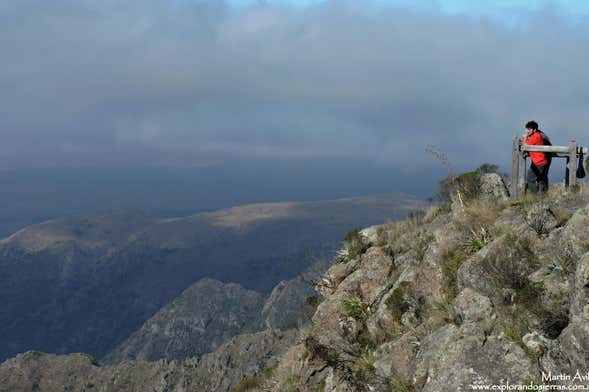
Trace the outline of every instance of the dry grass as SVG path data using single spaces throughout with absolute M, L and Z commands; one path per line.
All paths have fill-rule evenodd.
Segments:
M 558 197 L 565 195 L 569 192 L 565 187 L 563 182 L 550 186 L 549 190 L 546 192 L 545 197 L 551 198 Z M 588 194 L 589 192 L 589 183 L 585 182 L 578 182 L 574 189 L 570 189 L 575 193 Z
M 566 194 L 566 189 L 563 182 L 558 184 L 550 186 L 546 194 L 547 197 L 552 198 L 560 196 Z
M 494 239 L 494 225 L 501 212 L 508 206 L 504 203 L 496 200 L 478 199 L 467 204 L 458 214 L 455 220 L 456 227 L 465 237 L 464 249 L 472 253 L 474 253 L 481 249 Z
M 495 287 L 500 288 L 509 288 L 517 290 L 525 287 L 528 283 L 528 275 L 534 271 L 540 266 L 537 258 L 533 251 L 530 240 L 509 232 L 501 239 L 502 243 L 493 254 L 489 255 L 479 262 L 480 268 L 485 274 L 487 278 L 493 281 Z
M 390 223 L 385 224 L 379 227 L 378 234 L 378 241 L 377 245 L 383 248 L 391 257 L 411 251 L 413 251 L 417 260 L 421 261 L 424 257 L 426 252 L 430 245 L 434 241 L 434 237 L 423 226 L 423 216 L 419 220 L 411 219 L 403 221 Z
M 410 221 L 401 221 L 397 222 L 393 222 L 382 225 L 378 228 L 378 241 L 377 246 L 386 247 L 390 250 L 394 248 L 407 248 L 407 246 L 403 246 L 404 241 L 403 240 L 407 233 L 415 230 L 416 226 Z M 395 251 L 402 251 L 399 249 L 395 249 Z
M 441 215 L 444 211 L 444 209 L 442 206 L 432 205 L 425 212 L 425 214 L 423 218 L 423 222 L 426 223 L 430 223 L 434 221 L 434 219 Z
M 456 224 L 458 228 L 465 232 L 477 231 L 483 228 L 489 229 L 492 227 L 502 211 L 506 208 L 506 205 L 500 201 L 484 199 L 477 199 L 466 205 L 459 213 L 456 219 Z

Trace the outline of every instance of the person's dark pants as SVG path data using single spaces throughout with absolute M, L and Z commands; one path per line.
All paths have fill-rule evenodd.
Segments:
M 550 164 L 539 166 L 532 163 L 529 170 L 527 174 L 527 189 L 533 193 L 542 192 L 546 192 L 549 186 L 548 175 Z

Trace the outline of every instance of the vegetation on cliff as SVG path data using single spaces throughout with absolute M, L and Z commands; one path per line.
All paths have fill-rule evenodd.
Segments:
M 541 372 L 567 373 L 588 367 L 589 333 L 584 326 L 589 320 L 585 305 L 589 298 L 589 190 L 585 187 L 569 192 L 556 185 L 547 195 L 525 197 L 518 200 L 509 200 L 501 177 L 484 168 L 462 178 L 468 186 L 459 200 L 448 190 L 447 204 L 424 212 L 413 212 L 407 220 L 350 232 L 334 263 L 316 288 L 324 296 L 309 324 L 301 333 L 300 343 L 291 347 L 275 370 L 250 390 L 295 391 L 417 391 L 469 390 L 472 384 L 496 384 L 504 380 L 514 383 L 541 383 Z M 451 189 L 449 182 L 442 182 L 443 189 Z

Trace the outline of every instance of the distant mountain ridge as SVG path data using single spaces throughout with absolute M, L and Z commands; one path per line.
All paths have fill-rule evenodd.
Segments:
M 426 205 L 416 197 L 405 194 L 388 194 L 330 201 L 257 204 L 185 217 L 161 219 L 148 216 L 138 211 L 115 211 L 52 220 L 28 227 L 0 241 L 0 299 L 4 303 L 0 310 L 0 359 L 33 349 L 54 353 L 85 352 L 101 357 L 113 349 L 165 305 L 198 280 L 206 277 L 226 282 L 234 282 L 265 295 L 280 281 L 293 278 L 318 259 L 329 257 L 338 246 L 345 233 L 352 227 L 360 227 L 404 217 L 408 211 Z
M 215 350 L 231 337 L 239 334 L 257 332 L 262 329 L 260 317 L 265 298 L 259 293 L 251 290 L 246 290 L 234 283 L 225 284 L 205 277 L 185 290 L 176 298 L 160 310 L 112 352 L 106 358 L 108 362 L 121 362 L 131 359 L 153 360 L 164 359 L 183 359 L 200 356 Z
M 140 391 L 198 391 L 225 392 L 252 374 L 260 373 L 275 366 L 288 347 L 297 341 L 298 334 L 296 330 L 284 331 L 265 330 L 254 334 L 242 334 L 229 340 L 215 351 L 198 358 L 191 358 L 181 361 L 171 361 L 163 360 L 151 362 L 140 360 L 113 365 L 100 365 L 92 357 L 85 354 L 56 355 L 30 351 L 19 355 L 0 364 L 0 392 L 23 392 L 40 391 L 44 392 L 81 391 L 102 391 L 117 392 Z

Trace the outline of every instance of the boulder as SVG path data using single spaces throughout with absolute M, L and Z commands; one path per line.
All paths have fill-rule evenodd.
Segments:
M 269 329 L 279 329 L 283 330 L 295 327 L 300 327 L 306 321 L 307 313 L 311 310 L 306 308 L 305 303 L 307 298 L 316 294 L 311 285 L 300 276 L 290 280 L 282 281 L 274 288 L 265 303 L 262 309 L 262 316 L 265 327 Z
M 510 341 L 493 336 L 486 337 L 482 330 L 470 327 L 464 328 L 449 324 L 442 327 L 430 335 L 423 341 L 416 360 L 414 378 L 417 389 L 426 392 L 436 392 L 448 390 L 448 386 L 452 386 L 452 391 L 471 391 L 473 384 L 489 385 L 507 382 L 512 383 L 523 383 L 537 378 L 538 370 L 535 366 L 533 361 L 520 346 Z
M 485 330 L 489 330 L 493 321 L 496 317 L 494 313 L 492 304 L 489 298 L 469 288 L 466 288 L 461 291 L 455 299 L 453 305 L 454 318 L 461 322 L 477 322 L 485 324 Z
M 572 256 L 580 257 L 585 253 L 589 251 L 589 204 L 587 206 L 576 211 L 569 220 L 564 228 L 562 236 L 562 243 L 567 245 L 572 253 Z
M 376 375 L 380 377 L 388 379 L 411 380 L 413 373 L 413 363 L 419 347 L 419 341 L 414 332 L 410 331 L 393 341 L 388 342 L 380 346 L 376 351 L 374 365 Z
M 510 197 L 505 183 L 503 179 L 499 174 L 495 173 L 489 173 L 481 175 L 480 180 L 480 193 L 481 197 L 502 200 L 506 200 Z

